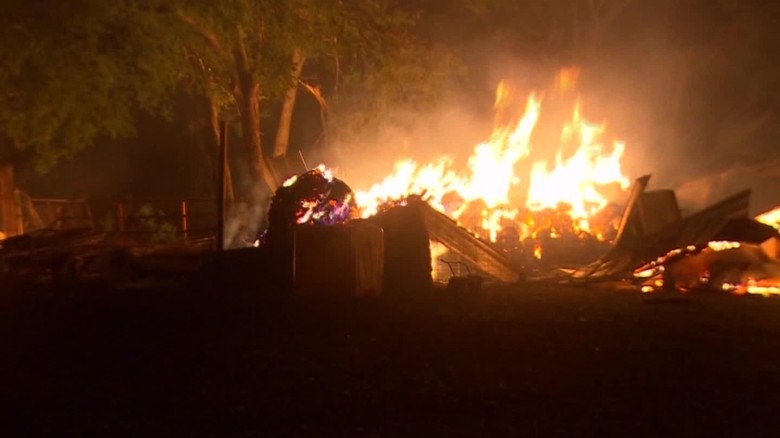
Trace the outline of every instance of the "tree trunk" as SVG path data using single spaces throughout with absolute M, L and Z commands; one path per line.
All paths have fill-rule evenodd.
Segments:
M 305 59 L 300 49 L 295 48 L 293 52 L 291 59 L 293 65 L 292 76 L 292 83 L 285 93 L 283 99 L 277 133 L 275 140 L 273 155 L 274 158 L 285 156 L 288 148 L 293 111 L 296 100 L 298 87 L 298 82 L 300 78 Z
M 243 91 L 240 101 L 241 115 L 241 121 L 243 136 L 243 143 L 249 152 L 252 162 L 255 175 L 258 179 L 262 179 L 271 191 L 275 191 L 278 185 L 267 162 L 264 154 L 262 150 L 260 126 L 259 101 L 259 85 L 253 84 Z
M 16 200 L 14 178 L 14 170 L 12 165 L 2 165 L 0 168 L 0 233 L 4 233 L 8 237 L 17 235 L 20 231 L 20 218 L 18 217 L 19 211 L 19 207 Z
M 250 156 L 255 176 L 258 180 L 262 180 L 273 193 L 278 185 L 267 162 L 262 149 L 260 125 L 260 87 L 256 80 L 248 69 L 246 58 L 241 50 L 236 50 L 235 57 L 237 76 L 237 86 L 234 93 L 241 113 L 242 140 Z
M 219 117 L 219 110 L 218 105 L 213 98 L 207 96 L 208 118 L 209 118 L 207 130 L 206 143 L 206 154 L 209 160 L 211 170 L 214 192 L 217 194 L 222 182 L 218 181 L 219 151 L 220 136 Z M 224 175 L 226 182 L 225 198 L 228 203 L 233 203 L 235 199 L 230 166 L 229 162 L 225 164 Z

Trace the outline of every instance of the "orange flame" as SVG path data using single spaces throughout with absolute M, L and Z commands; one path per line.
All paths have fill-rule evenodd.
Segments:
M 499 232 L 510 222 L 521 231 L 520 238 L 529 237 L 531 225 L 520 213 L 522 209 L 533 211 L 567 205 L 566 209 L 577 229 L 589 231 L 589 219 L 608 205 L 608 199 L 598 191 L 604 185 L 616 184 L 623 190 L 627 189 L 630 180 L 621 171 L 621 161 L 625 148 L 624 142 L 614 142 L 608 148 L 601 139 L 605 131 L 605 125 L 590 123 L 583 118 L 579 102 L 575 103 L 570 121 L 563 126 L 558 145 L 532 145 L 532 136 L 542 113 L 542 97 L 534 92 L 527 97 L 521 117 L 512 117 L 512 88 L 502 81 L 497 87 L 495 103 L 495 125 L 488 141 L 476 145 L 467 162 L 466 169 L 457 170 L 451 158 L 444 156 L 424 166 L 409 158 L 397 161 L 393 172 L 366 190 L 356 192 L 355 197 L 364 218 L 375 214 L 382 203 L 414 194 L 420 195 L 435 208 L 446 213 L 472 230 L 495 242 Z M 527 175 L 518 175 L 518 164 L 530 156 L 534 147 L 543 148 L 557 147 L 554 166 L 550 169 L 545 161 L 533 162 Z M 574 91 L 579 73 L 578 68 L 563 69 L 556 78 L 555 89 L 559 94 Z M 521 181 L 527 189 L 524 204 L 515 193 Z M 577 146 L 573 153 L 567 156 L 563 144 Z
M 630 183 L 621 170 L 621 160 L 626 146 L 621 142 L 614 142 L 611 152 L 607 152 L 604 147 L 598 140 L 605 130 L 604 125 L 593 125 L 583 120 L 580 115 L 579 104 L 574 109 L 572 121 L 563 128 L 562 140 L 567 141 L 576 136 L 579 146 L 571 157 L 564 159 L 562 148 L 558 149 L 555 160 L 557 166 L 548 171 L 546 162 L 542 161 L 535 162 L 532 169 L 527 205 L 531 209 L 554 208 L 562 202 L 572 207 L 572 217 L 579 219 L 588 218 L 607 206 L 608 200 L 598 192 L 598 187 L 617 182 L 623 190 L 627 189 Z

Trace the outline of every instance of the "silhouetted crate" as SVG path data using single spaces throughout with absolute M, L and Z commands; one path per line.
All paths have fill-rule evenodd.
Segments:
M 379 226 L 363 223 L 346 225 L 322 226 L 307 225 L 296 227 L 294 233 L 294 292 L 303 295 L 333 295 L 354 296 L 379 295 L 382 291 L 384 256 L 383 230 Z

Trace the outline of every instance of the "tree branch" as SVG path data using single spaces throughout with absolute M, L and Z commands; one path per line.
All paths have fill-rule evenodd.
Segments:
M 338 38 L 334 36 L 333 41 L 333 55 L 335 67 L 335 76 L 333 90 L 332 95 L 337 99 L 341 77 L 341 71 L 339 55 L 338 50 Z
M 319 88 L 303 81 L 299 80 L 298 82 L 313 96 L 320 106 L 320 116 L 323 126 L 325 126 L 327 119 L 326 115 L 327 113 L 327 103 Z
M 197 17 L 192 16 L 180 10 L 176 10 L 176 14 L 183 22 L 187 24 L 208 42 L 208 43 L 220 58 L 227 62 L 231 59 L 230 53 L 223 45 L 213 30 L 211 30 L 205 22 Z

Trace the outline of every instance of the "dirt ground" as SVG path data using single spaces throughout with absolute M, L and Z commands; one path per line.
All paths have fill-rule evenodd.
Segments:
M 278 296 L 258 286 L 245 291 L 205 284 L 185 287 L 36 289 L 0 290 L 0 414 L 5 436 L 656 436 L 777 436 L 775 416 L 780 408 L 780 299 L 720 295 L 648 296 L 632 292 L 525 283 L 486 290 L 478 294 L 457 296 L 440 291 L 414 294 L 404 299 L 309 299 Z

